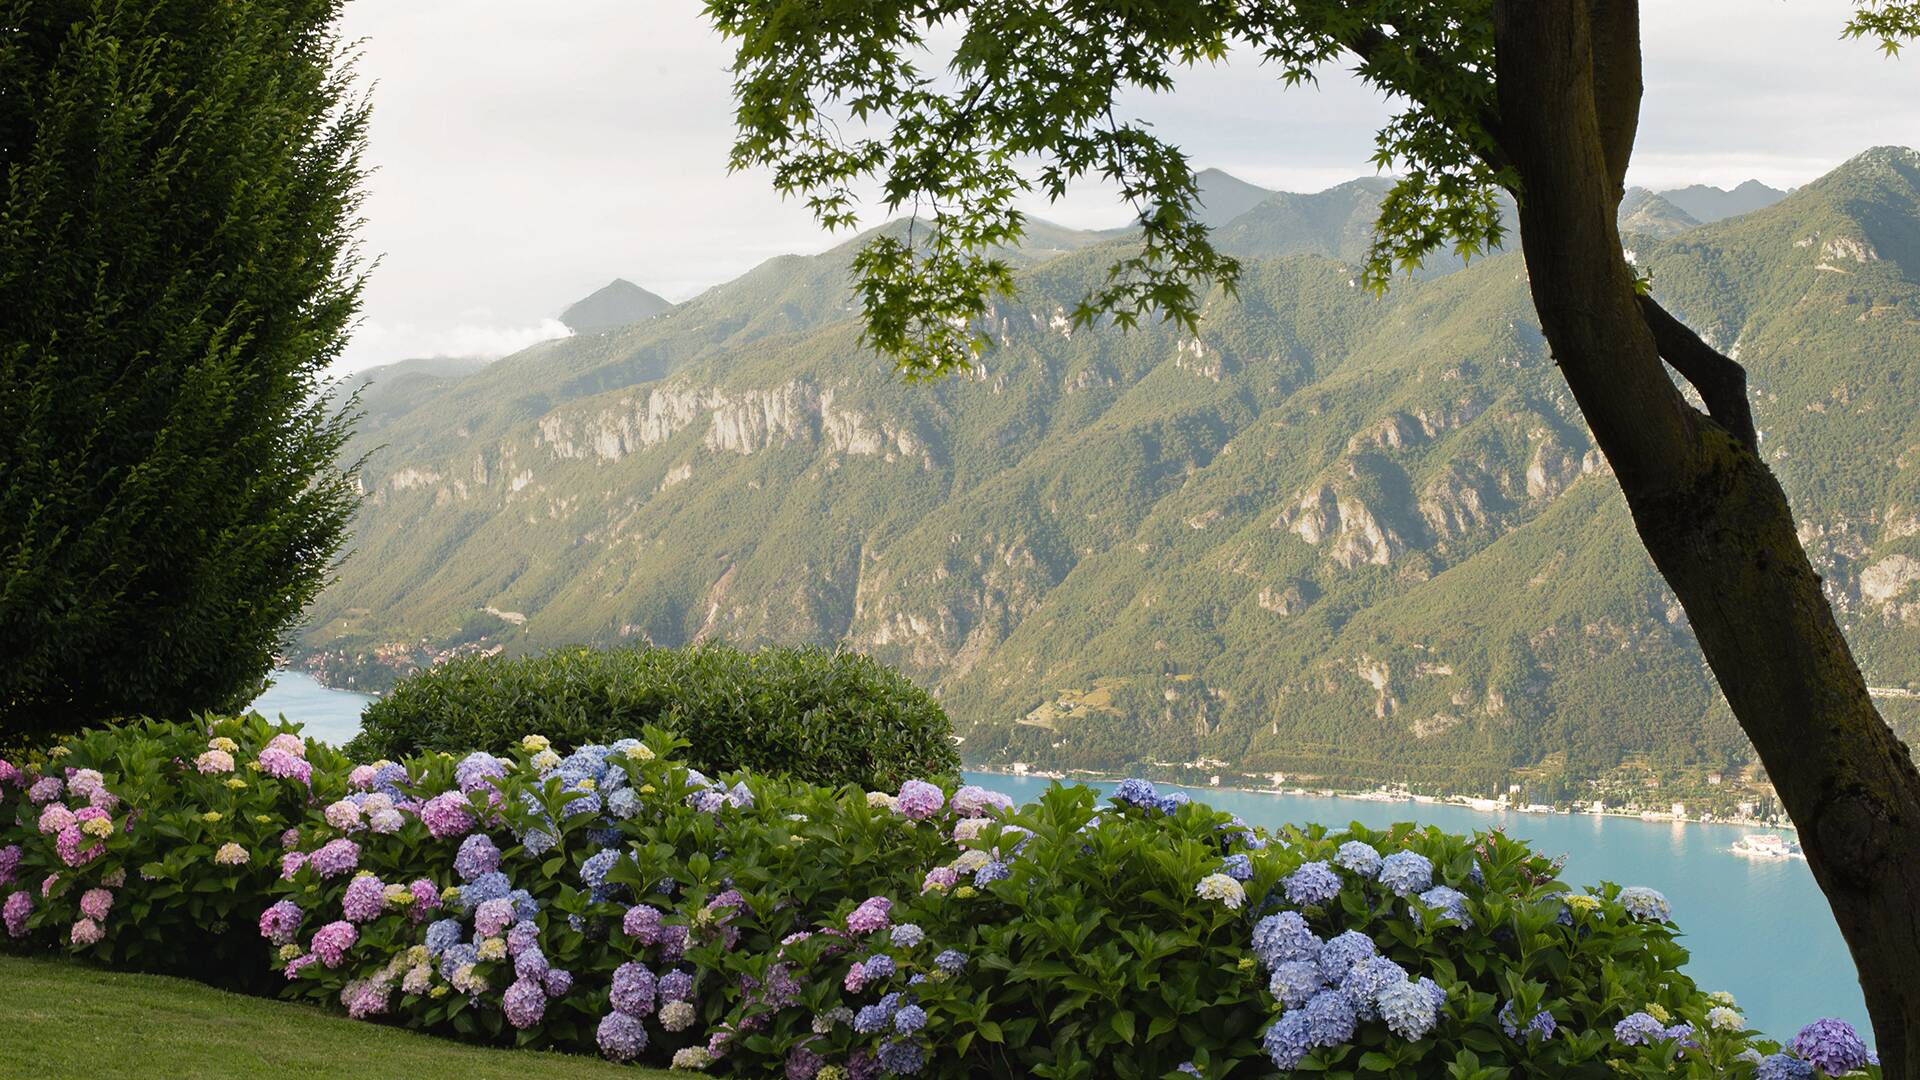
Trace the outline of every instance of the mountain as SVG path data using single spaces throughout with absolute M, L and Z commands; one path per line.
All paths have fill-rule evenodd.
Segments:
M 1623 234 L 1663 238 L 1673 236 L 1698 226 L 1701 222 L 1662 196 L 1646 189 L 1636 187 L 1628 190 L 1621 203 L 1618 224 Z
M 299 661 L 331 679 L 371 683 L 449 652 L 715 638 L 847 645 L 899 666 L 941 694 L 973 763 L 1105 770 L 1199 768 L 1338 785 L 1402 780 L 1426 787 L 1568 795 L 1594 777 L 1634 795 L 1716 791 L 1706 777 L 1751 775 L 1751 752 L 1716 691 L 1681 611 L 1654 571 L 1536 328 L 1519 255 L 1499 254 L 1374 295 L 1360 286 L 1350 223 L 1380 188 L 1372 179 L 1310 196 L 1269 196 L 1220 229 L 1246 256 L 1237 297 L 1210 295 L 1197 335 L 1160 323 L 1132 333 L 1072 326 L 1066 315 L 1127 239 L 1054 228 L 1016 253 L 1019 293 L 995 306 L 985 327 L 999 345 L 975 372 L 934 384 L 906 384 L 859 344 L 846 270 L 854 245 L 776 260 L 640 325 L 543 344 L 446 384 L 356 441 L 368 455 L 354 548 L 295 649 Z M 1748 365 L 1763 444 L 1801 514 L 1804 537 L 1885 709 L 1903 728 L 1920 720 L 1920 155 L 1872 150 L 1762 211 L 1635 244 L 1662 301 Z
M 617 279 L 566 308 L 560 316 L 561 322 L 576 333 L 587 333 L 611 329 L 643 321 L 671 309 L 673 305 L 664 299 L 624 279 Z
M 1244 182 L 1219 169 L 1209 168 L 1197 174 L 1201 207 L 1200 220 L 1210 227 L 1216 227 L 1226 224 L 1277 193 L 1273 191 Z
M 1702 223 L 1710 223 L 1762 209 L 1785 198 L 1788 193 L 1749 179 L 1730 191 L 1713 186 L 1698 184 L 1659 193 L 1663 198 L 1689 216 Z

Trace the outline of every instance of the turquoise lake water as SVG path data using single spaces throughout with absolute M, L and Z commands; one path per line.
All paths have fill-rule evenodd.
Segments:
M 1654 887 L 1668 896 L 1693 958 L 1685 970 L 1705 989 L 1733 992 L 1753 1026 L 1783 1039 L 1814 1018 L 1836 1015 L 1867 1032 L 1865 1006 L 1837 928 L 1804 860 L 1750 860 L 1731 854 L 1727 847 L 1754 828 L 1580 815 L 1486 813 L 1459 806 L 1185 788 L 1194 797 L 1260 825 L 1318 822 L 1335 828 L 1356 821 L 1374 829 L 1407 820 L 1460 832 L 1500 828 L 1550 856 L 1567 855 L 1564 880 L 1577 885 L 1605 880 Z M 360 712 L 371 697 L 327 689 L 305 674 L 286 672 L 254 705 L 261 713 L 304 723 L 307 735 L 338 745 L 357 732 Z M 1028 802 L 1051 782 L 1037 778 L 969 773 L 970 780 Z

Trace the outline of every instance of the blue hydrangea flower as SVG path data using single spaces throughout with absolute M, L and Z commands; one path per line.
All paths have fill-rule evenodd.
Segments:
M 874 955 L 863 962 L 864 971 L 869 980 L 874 980 L 890 978 L 897 971 L 895 962 L 891 956 L 883 953 Z
M 1358 931 L 1348 930 L 1328 941 L 1319 952 L 1318 961 L 1323 978 L 1330 984 L 1338 984 L 1344 980 L 1354 965 L 1378 954 L 1373 940 Z
M 1334 864 L 1365 878 L 1372 878 L 1380 872 L 1383 859 L 1376 849 L 1362 841 L 1351 840 L 1340 844 L 1333 859 Z
M 894 1015 L 893 1024 L 895 1031 L 902 1035 L 912 1035 L 923 1029 L 927 1021 L 927 1015 L 924 1009 L 917 1005 L 909 1004 L 900 1008 Z
M 1615 1024 L 1613 1033 L 1615 1040 L 1624 1046 L 1636 1046 L 1650 1045 L 1666 1039 L 1666 1028 L 1661 1022 L 1646 1012 L 1634 1012 Z
M 537 916 L 540 910 L 540 905 L 527 889 L 515 889 L 508 893 L 507 898 L 513 907 L 516 920 L 525 921 L 531 921 Z
M 1324 860 L 1304 863 L 1284 880 L 1285 894 L 1291 903 L 1301 906 L 1315 906 L 1327 903 L 1339 895 L 1341 884 L 1339 879 Z
M 609 793 L 606 798 L 606 807 L 609 814 L 616 818 L 623 820 L 630 819 L 638 813 L 639 807 L 638 797 L 633 788 L 622 787 Z
M 1620 891 L 1618 899 L 1628 915 L 1638 920 L 1661 922 L 1667 921 L 1671 914 L 1671 905 L 1663 895 L 1656 890 L 1641 886 L 1629 886 Z
M 1814 1066 L 1810 1063 L 1794 1057 L 1784 1052 L 1779 1052 L 1767 1056 L 1761 1060 L 1755 1075 L 1755 1080 L 1815 1080 L 1816 1075 Z
M 1382 992 L 1388 988 L 1409 982 L 1406 971 L 1392 960 L 1382 956 L 1373 956 L 1362 959 L 1353 965 L 1339 986 L 1353 998 L 1362 1019 L 1372 1019 L 1377 1013 L 1377 1001 Z
M 909 1039 L 895 1039 L 883 1043 L 878 1054 L 879 1064 L 888 1071 L 900 1075 L 915 1075 L 924 1067 L 925 1053 L 919 1043 Z
M 950 975 L 958 973 L 965 967 L 968 958 L 965 954 L 957 950 L 949 949 L 941 952 L 935 958 L 936 966 Z
M 428 926 L 425 944 L 431 955 L 439 956 L 455 945 L 459 944 L 463 934 L 463 927 L 459 920 L 449 918 L 436 921 Z
M 1432 886 L 1432 862 L 1419 853 L 1410 851 L 1398 851 L 1383 857 L 1377 879 L 1384 885 L 1403 896 L 1424 891 Z
M 1121 782 L 1116 788 L 1111 797 L 1115 801 L 1143 808 L 1158 807 L 1159 795 L 1153 784 L 1147 780 L 1136 778 L 1129 778 Z
M 1396 1036 L 1409 1041 L 1424 1038 L 1438 1020 L 1438 1004 L 1419 982 L 1405 981 L 1386 987 L 1380 991 L 1376 1003 L 1378 1014 Z
M 1436 1013 L 1444 1008 L 1447 998 L 1447 991 L 1429 977 L 1423 976 L 1418 981 L 1419 988 L 1429 999 L 1433 1004 Z
M 1275 965 L 1268 989 L 1274 998 L 1290 1009 L 1301 1007 L 1325 986 L 1317 965 L 1311 961 L 1293 960 Z
M 1182 792 L 1174 791 L 1160 796 L 1155 805 L 1160 812 L 1167 815 L 1172 815 L 1180 808 L 1191 802 L 1191 797 Z
M 621 853 L 614 850 L 603 850 L 588 858 L 582 866 L 580 872 L 583 883 L 593 890 L 598 890 L 606 884 L 606 877 L 618 861 Z
M 1301 1011 L 1307 1022 L 1307 1028 L 1314 1045 L 1320 1047 L 1337 1046 L 1352 1039 L 1358 1019 L 1356 1005 L 1351 996 L 1344 991 L 1329 989 L 1321 992 L 1311 999 Z
M 451 981 L 453 974 L 461 968 L 479 962 L 478 947 L 472 943 L 453 944 L 442 952 L 440 961 L 439 970 L 442 977 Z
M 856 1013 L 853 1023 L 854 1030 L 861 1034 L 877 1034 L 887 1029 L 891 1024 L 892 1018 L 888 1010 L 879 1003 L 861 1007 Z
M 511 889 L 511 885 L 505 874 L 498 871 L 492 871 L 479 876 L 469 883 L 460 887 L 459 894 L 459 904 L 462 909 L 471 911 L 480 904 L 490 900 L 505 898 Z
M 1313 933 L 1302 916 L 1295 912 L 1287 911 L 1264 917 L 1255 924 L 1251 939 L 1251 947 L 1261 964 L 1270 970 L 1281 963 L 1292 960 L 1316 960 L 1322 949 L 1322 943 Z
M 1536 1035 L 1542 1040 L 1551 1038 L 1557 1030 L 1557 1022 L 1552 1013 L 1543 1008 L 1534 1015 L 1525 1026 L 1524 1031 L 1516 1021 L 1515 1001 L 1509 1000 L 1503 1005 L 1497 1017 L 1507 1036 L 1518 1041 L 1527 1041 Z
M 1477 858 L 1469 863 L 1468 878 L 1471 883 L 1479 887 L 1484 887 L 1486 883 L 1485 874 Z
M 1004 880 L 1010 876 L 1010 867 L 1008 863 L 996 860 L 992 860 L 979 867 L 974 873 L 973 881 L 976 886 L 982 887 L 997 881 Z
M 912 948 L 924 941 L 924 932 L 918 925 L 910 923 L 902 923 L 893 927 L 890 934 L 890 940 L 892 945 L 897 948 Z
M 597 816 L 602 812 L 604 805 L 601 797 L 597 790 L 576 791 L 571 794 L 569 801 L 565 804 L 564 815 L 569 819 L 582 816 Z
M 1421 903 L 1431 908 L 1439 909 L 1445 917 L 1452 920 L 1464 928 L 1473 926 L 1467 910 L 1467 898 L 1463 893 L 1446 886 L 1436 886 L 1420 894 L 1419 899 Z M 1417 907 L 1412 907 L 1410 913 L 1416 925 L 1423 925 L 1422 911 Z
M 1253 871 L 1249 857 L 1242 853 L 1236 853 L 1226 857 L 1220 865 L 1219 872 L 1225 874 L 1237 881 L 1244 882 L 1250 880 L 1253 875 Z
M 1287 1011 L 1263 1035 L 1262 1046 L 1276 1068 L 1285 1073 L 1295 1069 L 1313 1047 L 1312 1035 L 1303 1008 Z
M 540 829 L 530 829 L 519 837 L 520 842 L 528 856 L 537 858 L 549 851 L 557 844 L 557 838 L 550 832 Z

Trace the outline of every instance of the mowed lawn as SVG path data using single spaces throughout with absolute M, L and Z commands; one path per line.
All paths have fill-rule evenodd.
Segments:
M 287 1077 L 371 1080 L 390 1077 L 533 1080 L 622 1077 L 632 1080 L 667 1080 L 668 1072 L 619 1067 L 588 1056 L 481 1048 L 376 1024 L 349 1020 L 308 1006 L 234 994 L 177 978 L 117 973 L 57 960 L 0 957 L 0 1077 L 73 1078 L 234 1078 Z

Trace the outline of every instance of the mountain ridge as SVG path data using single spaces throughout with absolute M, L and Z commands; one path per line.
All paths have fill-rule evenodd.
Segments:
M 1205 759 L 1248 773 L 1492 791 L 1518 779 L 1551 790 L 1639 769 L 1666 782 L 1750 769 L 1750 752 L 1711 683 L 1678 608 L 1653 570 L 1537 332 L 1518 255 L 1498 255 L 1374 295 L 1359 287 L 1350 225 L 1372 181 L 1314 203 L 1283 199 L 1253 219 L 1239 299 L 1210 295 L 1198 336 L 1157 325 L 1130 335 L 1071 326 L 1064 314 L 1103 269 L 1113 237 L 1063 231 L 1022 263 L 1020 295 L 995 305 L 987 325 L 999 346 L 975 372 L 932 386 L 904 386 L 858 344 L 841 249 L 773 262 L 638 326 L 540 346 L 457 380 L 380 428 L 355 548 L 296 651 L 332 679 L 373 678 L 452 650 L 533 649 L 569 642 L 806 641 L 858 648 L 905 669 L 943 695 L 973 763 L 1103 770 Z M 1758 213 L 1635 242 L 1661 301 L 1748 364 L 1766 448 L 1803 517 L 1810 550 L 1875 686 L 1920 686 L 1920 431 L 1914 364 L 1920 350 L 1912 151 L 1874 150 Z

